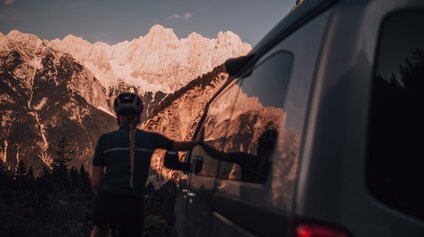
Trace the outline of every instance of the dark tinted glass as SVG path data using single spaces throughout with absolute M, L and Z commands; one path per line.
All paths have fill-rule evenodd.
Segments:
M 261 183 L 265 182 L 271 170 L 272 159 L 282 125 L 286 115 L 283 107 L 289 80 L 293 64 L 293 55 L 287 51 L 279 51 L 258 64 L 253 70 L 252 74 L 246 78 L 240 79 L 241 84 L 241 88 L 236 100 L 228 127 L 227 136 L 224 149 L 225 153 L 220 166 L 220 178 L 244 181 L 246 182 Z
M 202 129 L 204 129 L 204 140 L 207 145 L 218 151 L 223 151 L 226 143 L 226 135 L 229 123 L 234 106 L 234 102 L 239 92 L 239 86 L 236 81 L 233 81 L 224 91 L 220 93 L 210 105 L 206 116 L 203 123 Z M 199 175 L 206 176 L 214 176 L 217 174 L 218 164 L 218 160 L 212 158 L 210 154 L 206 153 L 201 146 L 197 146 L 193 149 L 192 156 L 198 155 L 204 158 L 203 167 Z
M 381 31 L 377 57 L 377 65 L 374 76 L 370 110 L 369 126 L 367 168 L 367 182 L 369 190 L 374 197 L 387 205 L 416 217 L 424 219 L 424 115 L 423 111 L 424 105 L 424 33 L 422 26 L 424 19 L 424 11 L 405 11 L 390 15 L 384 22 Z

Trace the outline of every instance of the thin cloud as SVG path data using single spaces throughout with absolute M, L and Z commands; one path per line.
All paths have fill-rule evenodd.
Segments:
M 170 16 L 165 17 L 165 20 L 182 20 L 187 21 L 191 19 L 192 17 L 192 13 L 185 13 L 181 15 L 178 14 L 174 14 Z
M 183 17 L 182 16 L 183 20 L 188 20 L 192 18 L 192 13 L 185 13 Z
M 166 20 L 176 20 L 180 19 L 180 15 L 176 14 L 170 16 L 168 16 L 164 19 Z
M 16 1 L 14 0 L 4 0 L 4 4 L 6 5 L 10 5 L 14 3 Z

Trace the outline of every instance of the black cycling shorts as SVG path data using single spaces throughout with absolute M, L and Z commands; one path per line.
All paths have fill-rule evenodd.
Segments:
M 141 236 L 143 231 L 144 219 L 144 200 L 143 196 L 125 195 L 108 192 L 100 190 L 96 196 L 91 211 L 92 220 L 95 225 L 101 228 L 105 228 L 111 224 L 118 224 L 120 227 L 120 236 Z

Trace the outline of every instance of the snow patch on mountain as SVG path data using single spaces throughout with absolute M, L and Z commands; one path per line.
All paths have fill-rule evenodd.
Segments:
M 41 110 L 46 103 L 48 99 L 46 98 L 48 97 L 43 97 L 43 98 L 37 105 L 33 107 L 35 110 Z
M 111 112 L 110 111 L 110 110 L 101 106 L 100 106 L 97 108 L 104 112 L 110 115 L 111 115 L 111 116 L 116 118 L 116 114 L 115 114 Z

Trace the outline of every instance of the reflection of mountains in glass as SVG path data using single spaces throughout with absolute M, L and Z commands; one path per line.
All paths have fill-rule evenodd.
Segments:
M 260 102 L 258 97 L 248 97 L 238 85 L 234 85 L 226 91 L 226 93 L 215 101 L 208 112 L 206 123 L 205 137 L 208 142 L 220 150 L 228 152 L 242 152 L 255 153 L 259 136 L 268 128 L 272 127 L 278 129 L 284 115 L 283 109 L 269 106 L 265 108 Z

